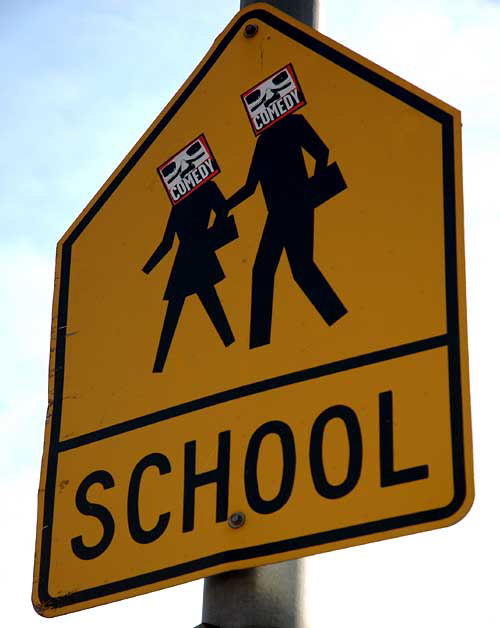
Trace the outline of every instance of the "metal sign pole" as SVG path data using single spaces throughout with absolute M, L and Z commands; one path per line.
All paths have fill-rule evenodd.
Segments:
M 300 559 L 256 568 L 230 572 L 206 578 L 204 584 L 202 619 L 202 627 L 227 628 L 306 628 L 303 593 L 304 576 L 303 578 L 304 560 Z
M 318 28 L 319 16 L 319 0 L 240 0 L 240 7 L 241 9 L 258 1 L 263 1 L 284 12 L 296 19 L 316 29 Z
M 221 574 L 206 578 L 204 582 L 202 621 L 200 628 L 307 628 L 304 604 L 304 559 L 298 559 L 266 566 Z M 317 28 L 319 15 L 319 0 L 265 0 L 269 4 L 310 26 Z M 252 4 L 257 0 L 240 0 L 240 9 Z

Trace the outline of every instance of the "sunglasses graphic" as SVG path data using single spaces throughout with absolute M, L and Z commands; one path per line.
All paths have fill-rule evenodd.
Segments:
M 250 112 L 253 112 L 263 105 L 267 107 L 281 97 L 281 92 L 291 86 L 292 82 L 288 73 L 287 70 L 284 70 L 272 78 L 271 82 L 275 87 L 268 86 L 265 90 L 259 87 L 245 97 L 245 101 L 249 107 Z
M 197 141 L 187 148 L 183 157 L 179 157 L 168 164 L 161 170 L 161 174 L 168 184 L 171 184 L 179 175 L 183 177 L 196 167 L 196 162 L 206 156 L 206 152 L 200 141 Z

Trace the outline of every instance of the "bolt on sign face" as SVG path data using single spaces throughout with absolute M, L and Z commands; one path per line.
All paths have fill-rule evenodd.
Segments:
M 266 5 L 255 5 L 238 13 L 184 85 L 58 243 L 47 437 L 42 467 L 33 601 L 37 611 L 49 617 L 230 570 L 246 568 L 445 526 L 460 520 L 472 503 L 472 465 L 467 357 L 459 112 L 362 57 Z

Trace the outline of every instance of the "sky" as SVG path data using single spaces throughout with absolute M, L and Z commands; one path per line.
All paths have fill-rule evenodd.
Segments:
M 237 2 L 189 0 L 182 3 L 148 0 L 140 3 L 120 0 L 1 0 L 0 5 L 0 55 L 2 59 L 0 186 L 1 336 L 0 467 L 2 569 L 0 581 L 5 616 L 10 625 L 38 626 L 47 621 L 34 613 L 30 599 L 36 520 L 36 499 L 43 444 L 55 249 L 59 238 L 178 89 L 238 9 Z M 395 0 L 332 2 L 322 1 L 321 32 L 462 111 L 468 321 L 476 499 L 468 516 L 452 527 L 314 556 L 307 559 L 307 610 L 311 626 L 415 626 L 493 627 L 500 625 L 496 583 L 499 560 L 497 524 L 500 513 L 497 496 L 498 453 L 497 353 L 499 349 L 497 270 L 500 264 L 500 209 L 496 187 L 500 170 L 500 81 L 500 3 L 492 0 Z M 179 628 L 192 628 L 201 622 L 202 581 L 198 581 L 50 620 L 61 626 L 154 624 Z

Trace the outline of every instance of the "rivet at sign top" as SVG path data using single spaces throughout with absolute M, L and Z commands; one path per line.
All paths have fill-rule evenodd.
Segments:
M 244 35 L 249 38 L 255 36 L 258 30 L 258 26 L 256 24 L 252 23 L 248 23 L 245 27 L 244 31 Z
M 231 514 L 228 520 L 228 523 L 231 528 L 235 529 L 240 527 L 244 524 L 246 519 L 244 514 L 241 512 L 237 512 L 232 514 Z

